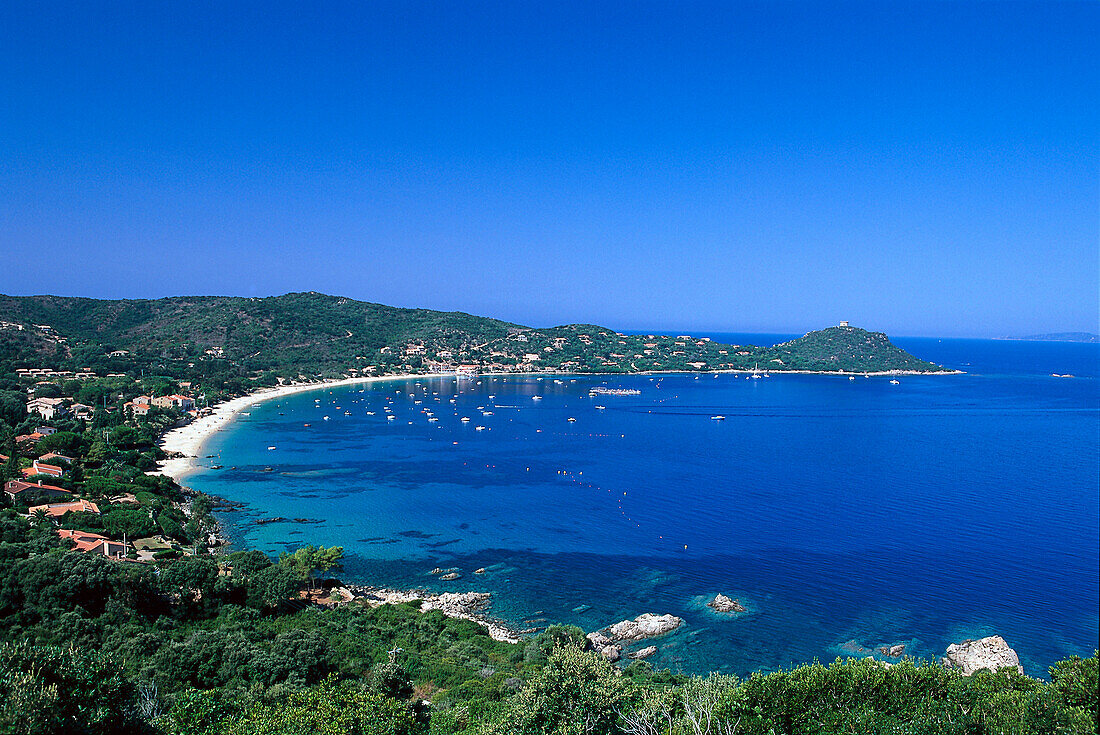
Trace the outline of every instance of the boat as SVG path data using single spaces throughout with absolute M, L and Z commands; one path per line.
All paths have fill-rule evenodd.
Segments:
M 305 423 L 302 425 L 306 428 L 312 427 L 311 426 L 311 424 L 309 423 Z
M 596 405 L 595 408 L 597 410 L 605 410 L 606 408 L 605 406 L 601 405 Z
M 486 427 L 484 426 L 478 425 L 480 426 L 476 426 L 475 429 L 477 431 L 482 431 L 486 429 Z
M 389 415 L 387 415 L 387 420 L 391 421 L 394 420 L 395 420 L 395 416 L 391 414 Z
M 711 417 L 712 420 L 719 421 L 725 420 L 726 417 L 723 415 L 716 415 Z
M 541 396 L 535 395 L 537 396 L 532 396 L 532 400 L 539 401 L 537 400 L 542 400 L 542 396 Z
M 759 379 L 763 377 L 760 373 L 758 369 L 758 362 L 755 367 L 751 376 L 752 379 Z
M 270 446 L 267 448 L 270 452 L 270 450 L 274 450 L 277 448 L 274 446 Z
M 328 415 L 324 415 L 326 416 L 323 416 L 323 420 L 327 421 L 331 419 L 330 418 Z
M 568 419 L 567 417 L 567 422 L 571 422 L 570 423 L 576 422 L 577 419 L 573 417 L 569 417 Z
M 469 420 L 472 420 L 468 417 L 463 417 L 459 420 L 464 423 L 471 421 Z
M 854 376 L 850 376 L 848 377 L 849 381 L 854 381 L 855 379 L 855 377 Z
M 888 382 L 890 382 L 890 384 L 896 385 L 901 384 L 899 383 L 901 382 L 896 379 L 892 379 Z

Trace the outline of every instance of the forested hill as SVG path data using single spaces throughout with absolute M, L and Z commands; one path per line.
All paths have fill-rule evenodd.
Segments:
M 688 336 L 626 335 L 596 325 L 572 325 L 538 329 L 463 313 L 399 308 L 316 293 L 296 293 L 266 298 L 222 297 L 177 297 L 152 300 L 109 300 L 48 296 L 17 297 L 0 295 L 0 358 L 12 368 L 49 366 L 55 369 L 87 369 L 100 374 L 148 368 L 167 375 L 262 374 L 291 378 L 445 369 L 458 364 L 476 365 L 479 370 L 618 372 L 744 369 L 856 372 L 885 371 L 941 372 L 945 369 L 917 358 L 892 345 L 885 335 L 853 327 L 832 327 L 774 347 L 727 345 Z

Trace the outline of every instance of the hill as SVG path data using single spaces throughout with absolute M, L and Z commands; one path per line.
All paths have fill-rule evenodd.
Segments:
M 221 297 L 177 297 L 152 300 L 103 300 L 54 296 L 0 297 L 0 357 L 16 368 L 49 366 L 56 370 L 85 368 L 100 374 L 149 370 L 170 376 L 267 375 L 289 378 L 449 369 L 464 363 L 486 371 L 630 372 L 753 369 L 776 371 L 872 372 L 883 371 L 944 372 L 944 368 L 917 358 L 891 344 L 886 335 L 849 326 L 831 327 L 774 347 L 722 344 L 689 336 L 627 335 L 596 325 L 569 325 L 539 329 L 464 313 L 399 308 L 316 293 L 297 293 L 265 298 Z

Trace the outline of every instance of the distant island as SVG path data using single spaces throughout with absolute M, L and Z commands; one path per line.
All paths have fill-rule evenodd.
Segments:
M 1100 342 L 1100 335 L 1087 332 L 1062 332 L 1058 333 L 1039 334 L 1024 336 L 1003 337 L 998 339 L 1008 340 L 1031 341 L 1047 341 L 1064 342 L 1087 343 L 1095 343 Z
M 176 297 L 153 300 L 104 300 L 56 296 L 0 297 L 0 357 L 20 367 L 50 367 L 53 371 L 105 375 L 147 371 L 167 376 L 201 378 L 204 382 L 249 381 L 256 386 L 284 381 L 394 374 L 466 372 L 615 373 L 748 370 L 775 372 L 866 373 L 944 373 L 953 371 L 916 357 L 893 345 L 885 335 L 842 323 L 775 346 L 731 345 L 689 335 L 628 335 L 598 325 L 576 324 L 540 329 L 464 313 L 399 308 L 310 292 L 263 298 L 225 297 Z

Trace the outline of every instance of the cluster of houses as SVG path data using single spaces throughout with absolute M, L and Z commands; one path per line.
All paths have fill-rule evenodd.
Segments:
M 12 480 L 5 484 L 4 491 L 10 500 L 21 503 L 33 498 L 46 502 L 28 506 L 27 515 L 31 517 L 42 515 L 57 523 L 68 513 L 89 513 L 100 516 L 101 511 L 96 503 L 76 497 L 69 490 L 43 483 L 41 479 L 36 482 Z M 89 532 L 58 528 L 56 532 L 60 538 L 72 540 L 74 550 L 101 555 L 113 559 L 127 559 L 135 549 L 128 543 L 112 540 L 105 536 Z
M 179 394 L 152 398 L 143 394 L 124 404 L 123 408 L 132 412 L 134 416 L 146 416 L 152 407 L 174 409 L 196 417 L 198 413 L 194 399 Z

